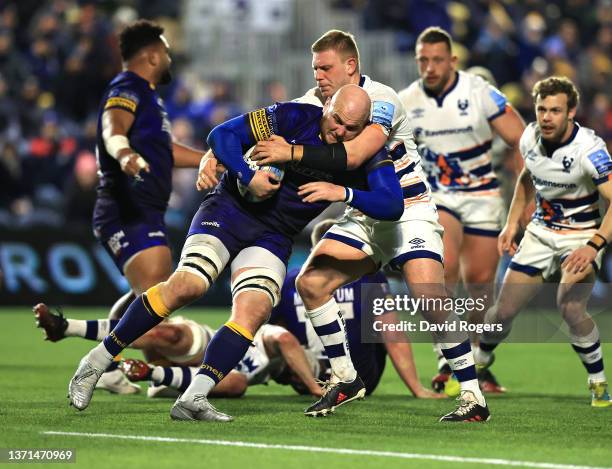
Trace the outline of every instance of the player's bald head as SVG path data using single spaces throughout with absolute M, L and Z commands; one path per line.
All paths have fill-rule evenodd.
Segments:
M 369 119 L 371 107 L 371 101 L 369 95 L 364 89 L 357 85 L 351 84 L 342 86 L 332 97 L 330 105 L 333 110 L 341 113 L 360 123 L 364 124 Z
M 324 107 L 321 125 L 322 137 L 326 143 L 337 143 L 350 140 L 356 137 L 364 128 L 367 124 L 370 116 L 371 102 L 368 93 L 358 86 L 353 84 L 343 86 L 329 99 Z

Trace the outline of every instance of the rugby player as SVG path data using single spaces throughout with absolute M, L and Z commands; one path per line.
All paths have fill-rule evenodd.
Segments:
M 592 396 L 591 403 L 595 408 L 612 406 L 604 369 L 603 357 L 597 325 L 586 310 L 596 273 L 600 266 L 605 248 L 612 238 L 612 208 L 609 204 L 602 219 L 599 209 L 600 197 L 609 203 L 612 199 L 612 162 L 604 141 L 590 129 L 581 126 L 574 120 L 579 98 L 578 93 L 573 83 L 565 77 L 550 77 L 535 83 L 532 92 L 535 106 L 536 122 L 529 124 L 521 137 L 520 149 L 525 165 L 518 179 L 507 220 L 498 241 L 499 252 L 506 251 L 513 256 L 499 295 L 494 305 L 485 313 L 486 324 L 502 324 L 501 331 L 486 332 L 481 335 L 479 348 L 474 353 L 479 366 L 488 367 L 494 362 L 493 350 L 509 334 L 513 318 L 524 308 L 550 277 L 560 271 L 561 276 L 557 292 L 557 304 L 562 316 L 569 328 L 571 344 L 588 372 L 588 383 Z M 519 227 L 519 219 L 526 206 L 535 196 L 536 210 L 518 249 L 515 240 Z
M 114 304 L 109 313 L 110 318 L 119 318 L 136 296 L 162 281 L 166 280 L 172 271 L 172 262 L 164 219 L 171 188 L 173 167 L 198 167 L 203 153 L 172 141 L 171 128 L 163 103 L 156 90 L 156 86 L 167 84 L 171 81 L 169 46 L 163 34 L 163 28 L 147 20 L 140 20 L 129 25 L 120 33 L 119 42 L 124 69 L 110 83 L 104 93 L 99 111 L 96 150 L 100 177 L 94 211 L 93 222 L 95 236 L 112 258 L 116 266 L 126 278 L 131 289 Z M 118 370 L 102 377 L 99 386 L 118 393 L 132 393 L 140 391 L 138 387 L 130 384 Z
M 297 101 L 320 105 L 341 86 L 348 84 L 360 85 L 372 98 L 371 123 L 361 135 L 350 142 L 318 147 L 289 142 L 277 136 L 257 144 L 253 156 L 261 165 L 297 160 L 300 165 L 325 170 L 343 170 L 357 167 L 377 153 L 381 145 L 386 145 L 393 160 L 404 198 L 404 211 L 400 220 L 380 222 L 351 207 L 314 249 L 297 279 L 297 288 L 306 308 L 306 313 L 326 348 L 336 382 L 321 399 L 305 410 L 306 415 L 325 415 L 339 406 L 364 396 L 365 388 L 351 361 L 344 323 L 333 294 L 337 288 L 378 270 L 383 265 L 388 264 L 400 270 L 414 297 L 447 298 L 444 283 L 442 231 L 437 213 L 403 105 L 392 89 L 360 73 L 358 48 L 352 35 L 339 30 L 330 30 L 312 45 L 314 77 L 318 85 Z M 421 311 L 426 320 L 438 324 L 434 337 L 461 385 L 460 405 L 452 412 L 442 417 L 440 421 L 487 421 L 490 413 L 478 384 L 471 348 L 466 334 L 450 332 L 445 326 L 458 320 L 455 314 L 442 311 Z
M 342 182 L 328 173 L 294 165 L 286 165 L 282 184 L 271 172 L 251 169 L 243 157 L 244 149 L 275 134 L 300 143 L 322 144 L 352 139 L 365 128 L 371 104 L 368 95 L 357 86 L 345 86 L 327 102 L 325 108 L 299 103 L 281 103 L 240 116 L 216 127 L 209 135 L 208 141 L 215 155 L 229 169 L 216 189 L 206 196 L 194 218 L 177 269 L 168 280 L 149 289 L 133 302 L 119 323 L 103 341 L 82 359 L 69 386 L 70 402 L 80 411 L 88 406 L 96 383 L 102 371 L 128 344 L 159 323 L 172 312 L 202 296 L 231 260 L 233 302 L 231 319 L 217 331 L 207 349 L 200 372 L 172 408 L 171 417 L 178 420 L 203 420 L 229 421 L 233 418 L 218 411 L 206 400 L 210 391 L 243 357 L 259 327 L 269 317 L 272 307 L 278 303 L 294 236 L 330 204 L 325 201 L 303 202 L 311 196 L 342 200 L 379 219 L 397 219 L 402 213 L 401 189 L 391 161 L 383 147 L 360 171 L 346 174 L 347 184 L 340 186 L 327 181 Z M 254 204 L 240 194 L 238 182 L 247 187 L 253 196 L 266 200 Z
M 485 312 L 494 297 L 493 283 L 498 265 L 497 238 L 501 230 L 505 208 L 498 181 L 492 166 L 492 143 L 495 132 L 512 149 L 508 154 L 517 164 L 517 175 L 523 165 L 519 153 L 519 139 L 525 127 L 524 122 L 500 91 L 476 75 L 457 70 L 457 57 L 453 54 L 451 36 L 440 27 L 428 27 L 417 38 L 415 53 L 420 78 L 398 94 L 404 105 L 432 188 L 432 196 L 439 212 L 440 222 L 444 228 L 444 272 L 446 285 L 453 290 L 461 279 L 471 297 L 486 299 L 487 308 L 471 311 L 470 320 L 475 323 L 481 323 Z M 493 376 L 479 376 L 483 388 L 489 391 L 501 391 Z M 451 370 L 438 349 L 439 372 L 444 375 L 451 375 Z

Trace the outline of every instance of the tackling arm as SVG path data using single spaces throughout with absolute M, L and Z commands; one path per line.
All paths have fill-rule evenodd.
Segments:
M 315 202 L 324 200 L 329 202 L 342 201 L 374 219 L 394 221 L 399 219 L 403 213 L 404 206 L 402 190 L 395 172 L 392 160 L 388 156 L 384 147 L 377 152 L 368 165 L 368 190 L 360 190 L 323 182 L 311 182 L 300 187 L 298 194 L 304 197 L 304 202 Z
M 372 157 L 386 143 L 387 137 L 379 124 L 370 124 L 356 138 L 350 141 L 320 146 L 314 145 L 291 145 L 279 136 L 272 136 L 269 140 L 258 143 L 252 157 L 260 165 L 291 162 L 289 161 L 299 162 L 304 166 L 325 171 L 338 172 L 357 168 Z

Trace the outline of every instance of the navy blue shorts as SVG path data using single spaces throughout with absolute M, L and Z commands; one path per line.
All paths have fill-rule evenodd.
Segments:
M 292 249 L 293 241 L 290 237 L 279 232 L 272 227 L 263 223 L 254 216 L 250 214 L 235 201 L 232 196 L 226 193 L 211 193 L 206 197 L 192 221 L 189 231 L 188 236 L 196 234 L 206 234 L 211 235 L 219 239 L 228 251 L 232 260 L 241 250 L 251 246 L 260 247 L 269 251 L 287 265 Z
M 137 253 L 153 246 L 168 246 L 168 238 L 162 212 L 154 211 L 143 213 L 131 223 L 121 218 L 114 205 L 105 201 L 97 201 L 94 213 L 94 235 L 111 257 L 119 270 L 123 275 L 126 262 Z

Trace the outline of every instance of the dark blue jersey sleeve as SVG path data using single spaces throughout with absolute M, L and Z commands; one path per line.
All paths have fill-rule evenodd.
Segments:
M 375 219 L 392 221 L 397 220 L 402 216 L 404 205 L 402 190 L 394 168 L 393 162 L 389 156 L 385 147 L 378 151 L 366 164 L 368 186 L 369 191 L 346 188 L 347 197 L 345 201 L 350 206 Z
M 255 173 L 255 167 L 250 165 L 244 160 L 243 152 L 257 142 L 269 139 L 274 134 L 286 137 L 292 134 L 295 129 L 303 121 L 311 117 L 312 109 L 317 107 L 311 105 L 286 102 L 288 103 L 277 103 L 271 106 L 253 111 L 225 122 L 214 128 L 209 135 L 207 141 L 214 154 L 244 185 L 248 185 Z

